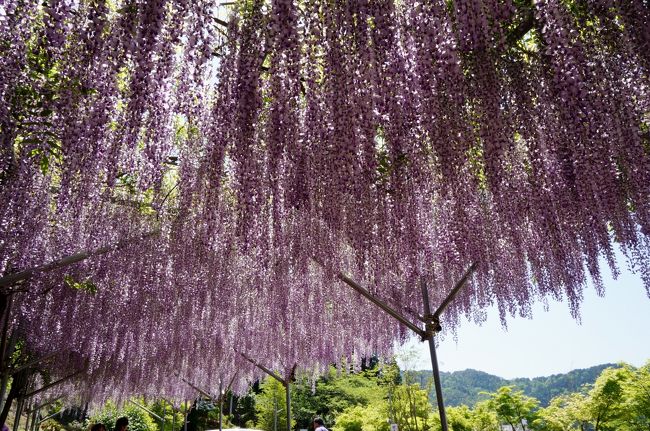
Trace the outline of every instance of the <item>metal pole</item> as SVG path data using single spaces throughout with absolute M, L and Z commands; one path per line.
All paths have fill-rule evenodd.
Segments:
M 435 390 L 436 390 L 436 397 L 441 423 L 441 427 L 442 431 L 448 431 L 448 427 L 442 394 L 442 389 L 436 351 L 435 347 L 434 332 L 435 327 L 433 321 L 427 321 L 426 326 L 425 333 L 429 346 Z M 432 317 L 427 287 L 424 278 L 420 278 L 425 317 L 428 319 Z
M 419 327 L 408 320 L 407 318 L 380 299 L 376 297 L 365 288 L 360 285 L 355 281 L 341 272 L 336 275 L 339 279 L 351 287 L 363 296 L 404 325 L 424 339 L 424 333 Z
M 291 403 L 290 386 L 291 386 L 288 380 L 285 383 L 286 398 L 286 402 L 287 424 L 287 431 L 291 431 L 291 419 L 292 421 L 291 412 Z
M 0 367 L 2 370 L 2 374 L 0 384 L 0 408 L 4 407 L 7 385 L 8 385 L 9 371 L 6 365 L 7 350 L 8 343 L 9 321 L 13 299 L 13 294 L 5 295 L 6 304 L 2 319 L 2 335 L 0 343 Z
M 277 431 L 277 415 L 278 411 L 277 398 L 275 392 L 274 395 L 274 431 Z
M 54 382 L 48 384 L 44 386 L 39 389 L 32 391 L 24 395 L 24 397 L 31 397 L 52 387 L 62 383 L 86 371 L 86 369 L 82 369 L 71 374 Z
M 222 382 L 220 382 L 220 387 L 219 392 L 220 390 L 219 399 L 219 431 L 223 430 L 222 424 L 223 408 L 223 391 Z
M 14 424 L 14 431 L 18 431 L 19 424 L 22 412 L 23 402 L 24 404 L 24 397 L 23 399 L 22 397 L 18 399 L 18 403 L 17 403 L 15 419 Z
M 29 414 L 29 410 L 31 407 L 28 403 L 27 410 L 25 427 L 25 431 L 29 431 L 30 422 L 31 418 L 32 415 Z
M 420 336 L 423 341 L 427 340 L 429 344 L 436 395 L 441 421 L 442 431 L 448 431 L 448 429 L 442 396 L 442 392 L 434 338 L 435 333 L 441 330 L 439 319 L 440 315 L 455 298 L 458 293 L 468 281 L 472 274 L 477 269 L 478 265 L 475 261 L 455 286 L 442 303 L 440 307 L 432 315 L 429 300 L 428 293 L 424 279 L 420 279 L 423 299 L 425 316 L 416 316 L 425 323 L 425 330 L 420 329 L 417 325 L 408 320 L 407 318 L 371 293 L 352 279 L 341 272 L 337 273 L 337 277 L 391 316 Z M 325 268 L 322 262 L 315 258 L 312 258 L 316 263 Z M 250 362 L 256 363 L 249 359 Z
M 192 383 L 188 380 L 181 376 L 180 375 L 179 373 L 175 373 L 176 376 L 180 378 L 180 379 L 198 392 L 212 401 L 216 401 L 216 398 L 212 395 L 206 391 L 198 387 Z
M 38 431 L 39 425 L 38 421 L 39 417 L 39 410 L 34 410 L 33 415 L 32 427 L 32 431 Z
M 36 431 L 39 429 L 37 428 L 38 424 L 37 421 L 38 417 L 39 409 L 35 409 L 33 413 L 32 426 L 32 431 Z
M 0 409 L 3 409 L 6 401 L 6 391 L 8 384 L 8 379 L 9 377 L 8 372 L 3 372 L 1 377 L 0 380 Z

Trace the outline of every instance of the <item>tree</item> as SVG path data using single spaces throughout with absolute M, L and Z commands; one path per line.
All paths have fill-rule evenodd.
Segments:
M 593 427 L 595 431 L 617 430 L 617 424 L 624 415 L 624 408 L 623 399 L 624 393 L 623 386 L 630 377 L 630 370 L 627 368 L 608 368 L 603 371 L 589 391 L 583 405 L 582 411 Z
M 472 413 L 472 431 L 500 431 L 498 418 L 496 412 L 490 408 L 488 401 L 482 401 L 475 404 Z
M 287 424 L 286 394 L 284 385 L 279 382 L 274 378 L 268 377 L 263 382 L 260 387 L 261 391 L 256 397 L 256 408 L 258 421 L 257 426 L 266 431 L 270 431 L 287 430 Z M 292 420 L 292 427 L 295 426 L 295 420 Z
M 473 431 L 473 413 L 468 406 L 462 405 L 455 407 L 450 407 L 446 408 L 447 419 L 450 429 L 454 431 Z
M 233 408 L 230 420 L 239 427 L 248 428 L 253 428 L 257 420 L 255 405 L 255 396 L 260 391 L 258 382 L 255 382 L 246 394 L 239 395 L 239 396 L 233 394 L 232 403 Z M 292 396 L 297 392 L 294 385 L 294 389 L 292 392 Z M 295 408 L 291 410 L 294 412 L 294 416 L 296 416 Z M 302 402 L 298 402 L 297 405 L 302 405 Z M 301 428 L 305 428 L 299 424 L 297 425 Z M 291 400 L 295 402 L 293 407 L 296 405 L 295 400 Z
M 183 424 L 184 416 L 180 411 L 175 411 L 167 401 L 160 400 L 153 403 L 150 409 L 159 416 L 164 418 L 164 429 L 162 429 L 162 422 L 156 421 L 159 431 L 174 431 L 181 428 Z
M 535 429 L 542 431 L 568 431 L 577 428 L 584 429 L 587 423 L 584 412 L 585 395 L 580 393 L 574 393 L 556 397 L 551 400 L 550 404 L 546 408 L 542 408 L 537 411 L 537 417 L 534 421 Z
M 429 430 L 432 426 L 432 419 L 434 412 L 428 398 L 428 391 L 421 389 L 418 384 L 404 384 L 394 387 L 389 394 L 389 407 L 392 414 L 392 418 L 398 426 L 400 431 L 424 431 Z
M 623 382 L 624 415 L 620 420 L 618 425 L 621 430 L 629 431 L 638 430 L 650 430 L 650 359 L 646 364 L 636 370 L 631 370 L 628 366 L 627 368 L 630 374 Z
M 331 366 L 326 374 L 314 382 L 305 377 L 300 378 L 292 387 L 292 408 L 293 414 L 299 428 L 310 428 L 313 416 L 318 415 L 330 426 L 334 424 L 342 413 L 355 406 L 380 405 L 387 397 L 389 385 L 398 383 L 399 369 L 395 364 L 367 369 L 358 373 L 345 373 Z
M 494 409 L 500 422 L 504 423 L 510 426 L 513 431 L 519 426 L 524 430 L 528 429 L 526 424 L 532 423 L 535 418 L 535 410 L 539 403 L 537 399 L 524 395 L 522 390 L 514 390 L 514 386 L 505 386 L 498 389 L 496 393 L 489 394 L 491 397 L 488 402 L 489 406 Z
M 127 405 L 123 408 L 119 408 L 112 402 L 110 401 L 105 404 L 104 408 L 92 416 L 89 420 L 90 424 L 99 423 L 103 423 L 108 431 L 114 430 L 116 420 L 120 417 L 125 416 L 129 419 L 128 431 L 159 431 L 155 422 L 148 413 L 137 407 L 132 405 Z
M 333 431 L 389 431 L 388 410 L 387 402 L 383 401 L 365 406 L 355 406 L 347 409 L 336 418 L 336 424 L 333 428 Z

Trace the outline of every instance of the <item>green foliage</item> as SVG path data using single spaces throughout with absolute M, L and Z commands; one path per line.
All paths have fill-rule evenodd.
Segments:
M 194 403 L 188 414 L 188 422 L 187 431 L 201 431 L 209 429 L 214 429 L 218 427 L 219 406 L 209 399 L 197 399 Z M 225 416 L 224 417 L 224 423 L 227 423 Z
M 462 405 L 464 406 L 452 407 L 446 408 L 447 421 L 450 428 L 454 431 L 473 431 L 473 414 L 469 407 Z
M 380 404 L 387 396 L 387 385 L 394 380 L 400 374 L 395 364 L 382 367 L 381 371 L 377 368 L 368 369 L 358 373 L 344 373 L 331 366 L 328 372 L 317 381 L 312 390 L 312 385 L 308 379 L 304 377 L 298 380 L 292 387 L 292 411 L 298 428 L 310 428 L 314 416 L 320 416 L 328 424 L 333 425 L 340 414 L 353 407 L 359 405 L 363 406 Z
M 279 382 L 272 378 L 267 378 L 261 385 L 261 391 L 256 397 L 256 408 L 258 421 L 257 427 L 266 431 L 287 430 L 286 390 L 284 386 Z M 292 420 L 292 427 L 295 426 L 296 421 Z
M 636 370 L 636 372 L 630 371 L 632 374 L 625 382 L 623 389 L 623 397 L 624 401 L 623 405 L 627 414 L 620 422 L 619 426 L 621 430 L 639 430 L 643 429 L 650 430 L 650 360 L 645 365 Z
M 551 401 L 548 407 L 538 410 L 536 419 L 533 424 L 535 429 L 541 431 L 568 431 L 577 427 L 583 428 L 588 423 L 583 413 L 584 409 L 585 394 L 575 393 L 558 396 Z
M 519 386 L 508 385 L 499 387 L 492 392 L 482 394 L 483 399 L 472 406 L 446 406 L 449 429 L 453 431 L 497 431 L 510 430 L 541 431 L 634 431 L 650 429 L 650 361 L 638 370 L 625 364 L 603 369 L 591 382 L 575 391 L 555 396 L 546 407 L 540 408 L 538 400 L 525 394 Z M 379 366 L 371 360 L 369 365 L 360 372 L 343 372 L 332 367 L 326 374 L 314 382 L 303 376 L 291 385 L 293 429 L 310 428 L 314 416 L 321 416 L 332 431 L 389 431 L 391 422 L 397 423 L 400 431 L 437 431 L 441 429 L 439 417 L 428 398 L 431 382 L 430 376 L 414 372 L 401 372 L 395 364 Z M 286 430 L 285 386 L 270 378 L 254 386 L 248 396 L 234 397 L 232 415 L 228 416 L 230 397 L 224 404 L 224 426 L 255 427 L 270 431 L 274 428 L 273 410 L 278 410 L 277 430 Z M 164 430 L 145 413 L 132 405 L 120 412 L 111 403 L 99 414 L 93 417 L 93 421 L 103 421 L 111 431 L 117 416 L 128 415 L 130 422 L 129 431 L 181 431 L 182 415 L 177 415 L 175 430 L 171 428 L 171 409 L 168 404 L 158 402 L 148 407 L 157 414 L 166 418 Z M 199 401 L 192 411 L 188 430 L 215 429 L 218 425 L 218 410 L 210 401 Z M 564 375 L 523 381 L 568 382 L 567 376 L 573 376 L 574 384 L 590 374 L 590 370 L 578 370 Z M 477 386 L 484 384 L 486 376 L 498 383 L 499 378 L 474 371 L 466 371 L 464 376 L 473 375 Z M 142 425 L 133 414 L 144 418 Z
M 170 404 L 165 401 L 158 401 L 151 404 L 150 410 L 160 417 L 164 418 L 164 429 L 161 421 L 155 421 L 158 431 L 173 431 L 178 430 L 183 426 L 184 415 L 179 411 L 175 412 Z
M 336 424 L 333 428 L 333 431 L 387 431 L 390 429 L 388 421 L 388 404 L 384 401 L 375 404 L 364 406 L 359 405 L 347 409 L 336 418 Z
M 472 431 L 500 431 L 499 421 L 496 412 L 491 409 L 488 401 L 484 401 L 477 403 L 472 411 Z
M 259 390 L 259 386 L 256 382 L 248 393 L 242 396 L 237 396 L 231 393 L 232 399 L 228 396 L 228 412 L 230 413 L 231 409 L 230 406 L 232 401 L 232 414 L 228 416 L 230 421 L 240 427 L 249 428 L 254 428 L 257 418 L 255 408 L 255 395 Z M 225 405 L 223 410 L 226 410 Z
M 90 424 L 103 423 L 108 431 L 114 430 L 116 420 L 125 415 L 129 419 L 128 431 L 158 431 L 159 428 L 149 414 L 136 406 L 132 405 L 127 405 L 120 409 L 112 402 L 108 402 L 101 411 L 94 414 L 89 420 Z
M 599 376 L 594 385 L 588 393 L 586 398 L 582 407 L 583 412 L 594 427 L 594 431 L 605 430 L 614 430 L 618 428 L 615 425 L 624 413 L 622 403 L 623 387 L 629 375 L 626 369 L 618 369 L 608 368 Z
M 498 389 L 496 393 L 489 394 L 488 406 L 495 411 L 499 422 L 510 425 L 513 431 L 514 431 L 520 426 L 525 430 L 528 424 L 533 423 L 536 417 L 535 414 L 539 401 L 534 398 L 526 396 L 521 390 L 516 390 L 511 386 L 505 386 Z
M 63 425 L 58 422 L 58 421 L 49 419 L 40 425 L 40 430 L 43 431 L 65 431 L 66 429 Z
M 390 399 L 389 404 L 394 422 L 398 424 L 399 429 L 403 431 L 415 431 L 430 430 L 432 418 L 434 412 L 428 398 L 428 393 L 416 384 L 409 384 L 396 386 Z
M 80 282 L 76 281 L 73 277 L 69 275 L 64 275 L 64 281 L 67 286 L 73 289 L 85 292 L 91 294 L 95 294 L 97 291 L 97 287 L 92 281 L 88 280 L 84 280 Z
M 647 364 L 636 370 L 628 365 L 624 364 L 616 368 L 608 368 L 604 370 L 592 385 L 587 385 L 579 392 L 554 398 L 548 407 L 539 410 L 534 430 L 548 431 L 590 430 L 597 431 L 635 431 L 650 428 L 650 361 Z

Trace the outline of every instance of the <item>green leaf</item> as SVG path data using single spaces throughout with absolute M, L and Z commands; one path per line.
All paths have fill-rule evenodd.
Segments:
M 89 280 L 85 280 L 81 282 L 77 282 L 73 277 L 69 275 L 64 275 L 64 281 L 68 287 L 91 294 L 95 294 L 98 290 L 96 285 Z

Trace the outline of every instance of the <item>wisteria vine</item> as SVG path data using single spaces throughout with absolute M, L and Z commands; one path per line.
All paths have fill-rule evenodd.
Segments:
M 317 370 L 344 357 L 390 353 L 394 341 L 406 338 L 406 329 L 379 313 L 333 276 L 346 271 L 380 297 L 411 316 L 422 312 L 418 283 L 422 278 L 430 287 L 433 304 L 439 302 L 472 261 L 479 264 L 475 276 L 444 317 L 452 331 L 462 315 L 481 319 L 483 308 L 496 303 L 502 315 L 530 315 L 531 302 L 547 298 L 567 300 L 575 316 L 588 278 L 602 292 L 599 259 L 604 258 L 614 274 L 619 270 L 613 251 L 619 246 L 650 289 L 650 6 L 646 0 L 345 0 L 241 0 L 227 7 L 214 0 L 31 1 L 10 0 L 0 3 L 0 275 L 10 275 L 77 252 L 120 243 L 113 250 L 52 271 L 38 273 L 20 285 L 3 287 L 3 294 L 15 295 L 10 324 L 35 356 L 58 353 L 48 364 L 57 376 L 79 368 L 85 375 L 61 391 L 98 402 L 143 393 L 187 400 L 193 391 L 179 376 L 214 390 L 237 375 L 238 389 L 257 374 L 240 352 L 284 373 L 294 366 Z

